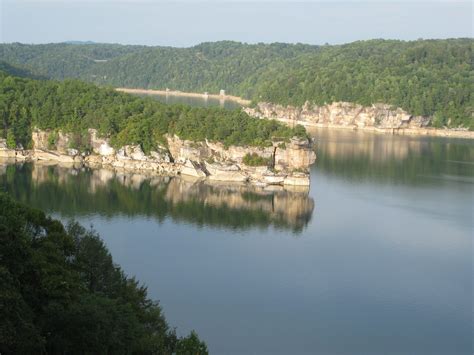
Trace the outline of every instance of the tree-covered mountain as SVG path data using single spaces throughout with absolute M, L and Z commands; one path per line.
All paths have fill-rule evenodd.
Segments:
M 35 72 L 40 75 L 55 79 L 78 78 L 92 78 L 86 74 L 95 64 L 100 64 L 105 63 L 104 60 L 109 60 L 129 54 L 138 51 L 143 50 L 145 46 L 125 46 L 113 44 L 77 44 L 67 43 L 28 45 L 17 43 L 12 44 L 4 44 L 0 45 L 0 60 L 7 62 L 13 65 L 22 66 Z
M 60 221 L 49 218 L 42 212 L 16 202 L 4 193 L 0 193 L 0 350 L 2 354 L 187 354 L 207 354 L 207 347 L 193 331 L 188 337 L 178 338 L 174 330 L 168 324 L 159 305 L 147 297 L 147 288 L 128 276 L 115 264 L 107 248 L 96 233 L 85 229 L 76 223 L 70 223 L 66 228 Z
M 57 79 L 73 77 L 103 85 L 157 89 L 169 88 L 178 90 L 200 92 L 206 91 L 214 92 L 224 88 L 228 93 L 259 101 L 263 100 L 284 104 L 301 105 L 306 101 L 321 104 L 337 101 L 348 101 L 369 105 L 380 101 L 402 108 L 415 115 L 434 116 L 434 125 L 439 126 L 463 126 L 474 128 L 472 115 L 473 101 L 471 96 L 473 79 L 472 52 L 474 41 L 470 39 L 448 39 L 444 40 L 423 40 L 411 41 L 381 40 L 361 41 L 343 45 L 316 46 L 297 44 L 245 44 L 227 41 L 201 44 L 190 48 L 127 46 L 103 44 L 58 44 L 36 45 L 8 44 L 0 45 L 0 59 Z
M 56 81 L 21 78 L 0 72 L 0 138 L 6 138 L 9 147 L 14 148 L 20 144 L 26 148 L 31 146 L 31 133 L 34 128 L 46 130 L 61 130 L 68 133 L 74 133 L 72 148 L 87 150 L 87 142 L 84 137 L 88 137 L 87 130 L 92 127 L 98 129 L 102 136 L 110 137 L 113 144 L 118 147 L 128 144 L 140 144 L 146 152 L 165 142 L 164 134 L 177 134 L 180 138 L 195 141 L 207 140 L 222 142 L 226 145 L 244 145 L 263 146 L 270 145 L 273 139 L 287 140 L 293 136 L 306 136 L 306 130 L 300 126 L 292 128 L 271 120 L 256 120 L 240 110 L 227 110 L 219 108 L 201 108 L 179 105 L 166 105 L 149 98 L 143 98 L 121 93 L 109 88 L 101 88 L 96 85 L 75 80 Z

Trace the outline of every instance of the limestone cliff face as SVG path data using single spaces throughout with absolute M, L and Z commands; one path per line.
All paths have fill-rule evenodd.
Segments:
M 252 181 L 269 184 L 309 185 L 308 167 L 316 160 L 316 155 L 313 149 L 313 142 L 308 139 L 293 138 L 287 143 L 275 142 L 271 147 L 253 147 L 231 146 L 226 148 L 222 143 L 210 142 L 195 142 L 183 140 L 176 136 L 167 136 L 169 150 L 176 163 L 181 163 L 186 166 L 181 172 L 185 174 L 200 177 L 203 173 L 212 180 L 237 181 Z M 248 166 L 242 161 L 247 154 L 255 154 L 272 162 L 270 167 L 263 166 L 259 167 Z
M 302 107 L 285 106 L 268 103 L 259 103 L 256 108 L 246 108 L 244 109 L 249 115 L 260 118 L 269 118 L 283 121 L 310 125 L 325 126 L 338 126 L 352 128 L 363 128 L 370 127 L 384 129 L 423 128 L 427 127 L 431 121 L 430 117 L 414 116 L 405 111 L 400 108 L 394 108 L 389 105 L 383 104 L 375 104 L 368 107 L 357 104 L 345 102 L 337 102 L 322 106 L 313 105 L 308 102 Z
M 211 159 L 223 163 L 228 163 L 244 165 L 243 158 L 248 154 L 256 154 L 264 158 L 274 160 L 275 170 L 291 170 L 308 168 L 316 160 L 316 155 L 313 149 L 312 141 L 307 139 L 292 138 L 289 143 L 275 142 L 271 147 L 265 147 L 231 146 L 227 148 L 221 143 L 209 142 L 195 142 L 183 140 L 176 136 L 172 137 L 168 137 L 168 144 L 169 150 L 176 162 L 183 162 L 187 160 L 198 161 L 205 161 Z
M 34 148 L 40 150 L 49 150 L 53 149 L 62 154 L 67 154 L 70 149 L 71 141 L 71 135 L 65 134 L 60 131 L 56 133 L 55 142 L 52 148 L 49 143 L 49 138 L 52 133 L 45 131 L 35 130 L 32 133 L 32 139 L 34 143 Z
M 148 171 L 165 175 L 185 175 L 200 179 L 207 179 L 215 181 L 248 182 L 266 185 L 309 185 L 309 167 L 316 159 L 312 140 L 295 138 L 286 143 L 276 142 L 270 147 L 248 147 L 234 146 L 226 147 L 222 144 L 217 142 L 195 142 L 183 140 L 176 136 L 167 136 L 167 146 L 158 146 L 157 150 L 145 155 L 139 145 L 127 145 L 115 150 L 107 138 L 100 137 L 95 129 L 89 129 L 89 143 L 91 154 L 82 153 L 75 149 L 70 149 L 71 135 L 60 132 L 34 131 L 32 135 L 33 145 L 33 150 L 29 151 L 10 150 L 0 146 L 0 156 L 11 157 L 21 160 L 32 160 L 53 161 L 72 164 L 86 164 L 94 167 L 107 166 L 118 169 Z M 270 166 L 247 166 L 243 161 L 246 154 L 255 154 L 268 160 Z M 51 145 L 51 134 L 54 134 L 54 146 Z

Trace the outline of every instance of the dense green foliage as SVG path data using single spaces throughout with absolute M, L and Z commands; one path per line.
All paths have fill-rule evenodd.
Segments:
M 215 92 L 224 88 L 229 93 L 258 101 L 264 100 L 284 104 L 301 105 L 307 101 L 319 104 L 341 101 L 357 102 L 365 105 L 382 102 L 398 106 L 415 115 L 434 116 L 433 125 L 438 126 L 463 126 L 474 128 L 473 115 L 472 83 L 474 79 L 472 67 L 473 39 L 450 39 L 446 40 L 421 40 L 413 41 L 377 40 L 356 42 L 344 45 L 330 46 L 319 46 L 279 44 L 260 44 L 252 45 L 226 41 L 213 43 L 205 43 L 189 48 L 126 46 L 98 44 L 80 45 L 55 44 L 43 45 L 0 44 L 0 59 L 16 65 L 22 65 L 41 74 L 58 79 L 74 77 L 97 83 L 117 86 L 151 88 L 169 88 L 186 91 Z M 107 62 L 98 62 L 91 59 L 107 59 Z
M 290 65 L 277 65 L 259 79 L 256 89 L 262 100 L 287 104 L 302 105 L 308 100 L 320 105 L 336 101 L 356 102 L 365 105 L 381 102 L 405 109 L 413 115 L 434 116 L 434 126 L 464 126 L 474 128 L 473 113 L 474 102 L 472 97 L 474 74 L 472 67 L 472 40 L 414 41 L 416 42 L 381 41 L 357 42 L 346 45 L 322 48 L 316 56 L 303 55 Z
M 255 153 L 249 154 L 251 153 L 247 153 L 243 158 L 243 163 L 249 166 L 267 166 L 271 163 L 271 159 L 262 157 Z
M 222 142 L 226 145 L 253 145 L 262 146 L 269 145 L 273 139 L 286 140 L 294 135 L 305 136 L 305 130 L 300 127 L 290 128 L 272 120 L 258 120 L 250 117 L 240 110 L 226 110 L 218 108 L 202 108 L 180 105 L 166 105 L 149 98 L 143 98 L 117 92 L 109 88 L 100 88 L 95 85 L 74 80 L 67 80 L 62 82 L 19 78 L 0 72 L 0 137 L 8 139 L 11 144 L 22 144 L 25 148 L 31 145 L 31 132 L 34 127 L 45 130 L 61 130 L 74 133 L 72 148 L 87 149 L 87 128 L 97 128 L 102 135 L 110 137 L 116 146 L 128 144 L 140 144 L 146 152 L 158 146 L 165 134 L 177 134 L 180 138 L 196 141 L 210 140 Z
M 44 213 L 13 201 L 8 195 L 0 193 L 0 277 L 2 284 L 0 291 L 0 353 L 5 354 L 45 353 L 150 354 L 207 354 L 207 347 L 193 331 L 187 338 L 177 338 L 174 330 L 169 328 L 159 305 L 147 298 L 147 290 L 134 279 L 127 277 L 119 267 L 113 263 L 111 256 L 96 233 L 86 230 L 75 222 L 65 227 L 58 221 L 47 217 Z
M 103 44 L 76 45 L 68 44 L 25 45 L 17 43 L 0 45 L 0 59 L 9 63 L 21 65 L 55 79 L 78 78 L 100 84 L 110 84 L 116 86 L 154 88 L 163 88 L 167 87 L 179 90 L 218 92 L 221 88 L 236 93 L 240 84 L 260 72 L 265 71 L 268 65 L 306 53 L 317 52 L 317 47 L 308 45 L 272 44 L 251 45 L 227 41 L 213 43 L 205 43 L 189 48 L 126 46 Z M 108 60 L 99 62 L 93 60 Z
M 69 44 L 65 43 L 37 45 L 26 45 L 18 43 L 2 45 L 0 49 L 0 59 L 11 64 L 18 64 L 50 78 L 63 79 L 73 77 L 80 77 L 92 67 L 96 64 L 104 64 L 99 60 L 108 60 L 130 54 L 147 48 L 143 46 L 125 46 L 114 44 Z

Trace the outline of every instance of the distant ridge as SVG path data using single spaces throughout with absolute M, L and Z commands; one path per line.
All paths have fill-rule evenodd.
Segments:
M 89 42 L 70 41 L 66 43 L 35 45 L 13 44 L 0 44 L 0 59 L 17 67 L 24 67 L 36 73 L 55 79 L 77 78 L 97 84 L 116 87 L 161 90 L 171 89 L 186 92 L 217 94 L 224 90 L 226 95 L 238 96 L 249 100 L 301 107 L 307 102 L 321 106 L 333 102 L 348 102 L 360 104 L 367 107 L 380 102 L 402 108 L 411 115 L 431 117 L 434 127 L 465 127 L 474 130 L 472 83 L 472 50 L 474 43 L 473 39 L 454 39 L 404 41 L 394 40 L 375 40 L 359 41 L 342 45 L 328 45 L 320 46 L 300 44 L 272 43 L 249 44 L 230 41 L 208 42 L 187 48 L 109 44 Z
M 32 72 L 32 71 L 22 67 L 11 65 L 9 63 L 0 60 L 0 72 L 4 72 L 10 75 L 25 78 L 36 79 L 40 80 L 41 79 L 47 79 L 47 77 L 45 76 L 38 75 Z
M 93 44 L 97 44 L 97 42 L 91 41 L 77 41 L 74 40 L 70 41 L 65 41 L 61 43 L 70 44 L 76 45 Z

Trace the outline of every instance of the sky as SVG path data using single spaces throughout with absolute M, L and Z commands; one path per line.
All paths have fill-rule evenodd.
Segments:
M 423 38 L 473 37 L 473 4 L 469 1 L 446 1 L 371 0 L 321 1 L 315 0 L 303 2 L 286 0 L 273 1 L 267 0 L 208 1 L 188 0 L 183 1 L 143 0 L 0 0 L 0 42 L 45 43 L 71 41 L 87 41 L 128 44 L 163 45 L 185 47 L 208 41 L 233 40 L 250 43 L 265 42 L 297 42 L 313 44 L 337 44 L 376 38 L 411 40 Z

